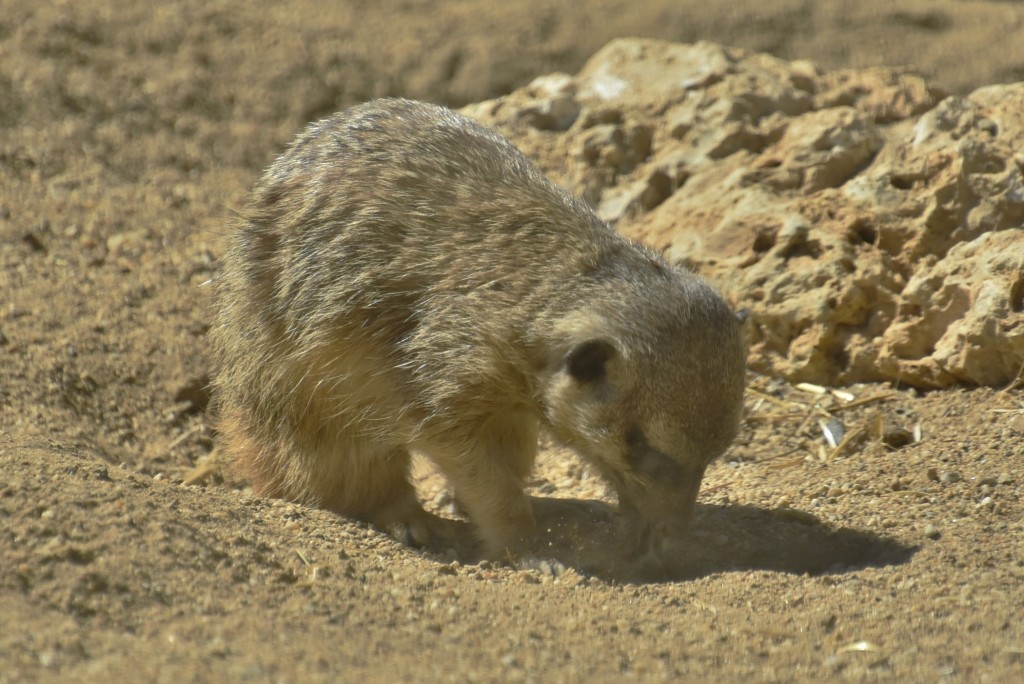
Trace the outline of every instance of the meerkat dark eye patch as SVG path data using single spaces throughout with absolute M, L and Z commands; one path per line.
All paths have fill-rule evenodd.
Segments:
M 608 362 L 615 354 L 615 349 L 608 341 L 596 339 L 581 343 L 570 351 L 566 360 L 566 366 L 570 376 L 580 382 L 587 383 L 595 382 L 604 378 L 606 374 L 606 366 Z
M 651 480 L 665 484 L 676 485 L 687 480 L 687 471 L 669 456 L 650 446 L 639 428 L 633 428 L 626 432 L 626 460 L 635 473 Z

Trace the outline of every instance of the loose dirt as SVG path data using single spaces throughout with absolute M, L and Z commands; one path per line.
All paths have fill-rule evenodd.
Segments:
M 413 551 L 361 524 L 283 502 L 257 499 L 215 475 L 183 482 L 214 450 L 206 361 L 209 291 L 226 223 L 261 169 L 308 120 L 371 96 L 399 94 L 457 105 L 499 95 L 553 70 L 571 73 L 612 36 L 641 35 L 680 41 L 704 39 L 816 62 L 826 68 L 913 63 L 934 82 L 954 92 L 1024 78 L 1023 7 L 1011 2 L 727 3 L 656 2 L 508 3 L 366 3 L 172 2 L 117 6 L 95 1 L 40 3 L 0 1 L 0 681 L 456 681 L 785 680 L 1018 681 L 1024 679 L 1024 397 L 1021 389 L 961 388 L 926 393 L 885 385 L 856 385 L 835 395 L 751 374 L 747 419 L 735 447 L 708 472 L 693 532 L 669 577 L 629 576 L 610 554 L 611 498 L 591 473 L 565 452 L 546 451 L 530 493 L 574 499 L 579 517 L 539 538 L 539 560 L 523 570 L 473 559 L 469 546 L 434 554 Z M 442 481 L 423 466 L 417 475 L 424 498 L 436 511 L 454 514 Z M 822 426 L 846 436 L 829 445 Z

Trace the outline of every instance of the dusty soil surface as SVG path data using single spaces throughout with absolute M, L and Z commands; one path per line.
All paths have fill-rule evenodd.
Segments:
M 910 63 L 951 92 L 1024 78 L 1024 6 L 1009 2 L 771 2 L 715 3 L 621 2 L 546 3 L 406 2 L 400 12 L 357 1 L 326 10 L 318 3 L 171 2 L 132 8 L 90 1 L 48 4 L 0 1 L 0 681 L 169 681 L 620 680 L 624 679 L 1018 681 L 1024 678 L 1024 396 L 1020 389 L 960 388 L 928 393 L 875 384 L 819 393 L 751 374 L 747 419 L 735 447 L 709 471 L 685 560 L 660 579 L 627 571 L 614 556 L 608 492 L 572 455 L 547 450 L 535 476 L 533 495 L 576 499 L 577 517 L 540 538 L 538 559 L 526 570 L 474 560 L 470 545 L 435 554 L 412 551 L 364 525 L 283 502 L 256 499 L 214 474 L 189 484 L 183 482 L 215 447 L 207 384 L 208 282 L 221 249 L 223 227 L 262 167 L 307 120 L 368 97 L 397 93 L 456 105 L 496 96 L 550 71 L 573 72 L 610 37 L 642 35 L 685 41 L 706 39 L 838 67 Z M 424 499 L 441 513 L 452 514 L 443 483 L 425 468 L 418 473 Z M 833 422 L 850 436 L 838 449 L 826 444 L 821 425 Z

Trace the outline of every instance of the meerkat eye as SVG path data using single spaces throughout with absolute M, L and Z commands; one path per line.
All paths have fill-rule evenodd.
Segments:
M 634 472 L 651 480 L 667 484 L 674 485 L 685 481 L 686 477 L 685 469 L 670 457 L 649 445 L 642 431 L 636 426 L 626 432 L 626 460 Z
M 670 485 L 676 485 L 686 480 L 686 471 L 668 456 L 656 450 L 648 448 L 644 451 L 633 461 L 634 469 L 637 473 L 657 482 Z
M 566 360 L 566 365 L 569 375 L 580 382 L 587 383 L 597 382 L 606 376 L 606 364 L 615 354 L 615 348 L 605 340 L 595 339 L 581 343 L 570 351 Z

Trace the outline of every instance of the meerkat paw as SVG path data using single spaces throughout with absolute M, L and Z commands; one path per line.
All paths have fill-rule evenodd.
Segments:
M 599 530 L 614 524 L 617 518 L 614 508 L 602 502 L 594 501 L 540 497 L 531 497 L 531 502 L 536 518 L 539 534 L 562 540 L 601 536 Z
M 563 562 L 557 559 L 534 556 L 525 556 L 514 561 L 513 566 L 518 570 L 533 571 L 545 576 L 558 577 L 565 573 L 568 568 Z
M 512 564 L 519 569 L 535 571 L 548 576 L 557 577 L 564 573 L 568 566 L 585 573 L 601 565 L 601 560 L 608 552 L 607 545 L 617 521 L 614 508 L 604 502 L 576 500 L 544 498 L 530 498 L 536 521 L 535 533 L 518 547 L 518 554 Z
M 503 517 L 499 522 L 492 521 L 482 532 L 484 557 L 494 560 L 504 561 L 515 567 L 527 562 L 526 569 L 535 569 L 528 564 L 549 562 L 553 557 L 572 556 L 575 551 L 605 537 L 604 528 L 610 528 L 615 520 L 614 508 L 601 502 L 531 497 L 523 497 L 522 504 L 523 515 Z
M 443 551 L 457 547 L 458 536 L 455 522 L 429 513 L 422 509 L 418 509 L 399 517 L 390 517 L 386 520 L 374 521 L 374 524 L 398 541 L 410 547 L 421 548 L 433 551 Z

